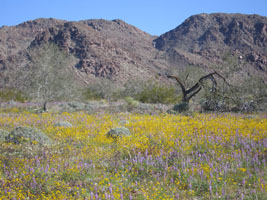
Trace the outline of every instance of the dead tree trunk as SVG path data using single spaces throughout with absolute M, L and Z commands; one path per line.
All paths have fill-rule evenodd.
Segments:
M 45 101 L 43 105 L 43 112 L 46 112 L 47 110 L 47 101 Z
M 194 84 L 191 88 L 187 89 L 185 87 L 184 82 L 183 84 L 177 76 L 169 75 L 167 75 L 168 78 L 172 78 L 176 80 L 181 88 L 183 95 L 182 101 L 188 103 L 190 99 L 200 92 L 202 88 L 202 82 L 207 79 L 209 79 L 211 80 L 213 85 L 212 86 L 212 91 L 216 91 L 217 83 L 214 77 L 214 75 L 215 75 L 221 78 L 226 83 L 229 85 L 226 81 L 224 77 L 215 71 L 212 73 L 210 73 L 206 75 L 201 77 L 198 81 L 198 82 Z

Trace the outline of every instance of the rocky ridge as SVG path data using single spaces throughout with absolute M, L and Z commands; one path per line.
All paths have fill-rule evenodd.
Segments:
M 26 64 L 19 68 L 23 68 L 31 59 L 27 52 L 36 47 L 40 47 L 44 44 L 51 43 L 56 44 L 62 50 L 68 54 L 74 56 L 77 60 L 74 66 L 70 66 L 80 73 L 83 81 L 89 84 L 91 77 L 102 77 L 111 79 L 120 82 L 124 82 L 132 76 L 139 76 L 141 72 L 143 76 L 151 76 L 151 70 L 153 74 L 157 73 L 152 60 L 156 50 L 151 43 L 154 37 L 120 20 L 106 21 L 108 20 L 88 20 L 77 22 L 69 22 L 61 20 L 49 19 L 37 19 L 37 20 L 26 22 L 14 27 L 2 27 L 0 30 L 0 69 L 6 69 L 10 66 L 21 65 L 21 60 Z
M 185 57 L 187 61 L 193 64 L 207 64 L 203 61 L 201 62 L 201 58 L 209 62 L 222 62 L 223 58 L 225 54 L 236 55 L 240 59 L 244 59 L 244 60 L 258 69 L 267 72 L 267 18 L 262 16 L 256 15 L 228 14 L 217 13 L 215 14 L 201 14 L 192 16 L 187 19 L 180 25 L 174 29 L 162 35 L 155 40 L 156 46 L 160 50 L 168 52 L 169 57 L 173 57 L 173 53 L 177 54 L 177 56 Z M 199 63 L 194 63 L 192 57 L 199 61 Z
M 4 26 L 0 28 L 0 88 L 15 88 L 21 91 L 30 86 L 22 75 L 31 69 L 37 69 L 36 64 L 32 55 L 39 49 L 48 44 L 56 45 L 65 54 L 73 59 L 65 65 L 72 72 L 74 77 L 85 87 L 97 80 L 103 78 L 109 79 L 118 85 L 122 85 L 131 79 L 159 79 L 163 81 L 168 80 L 163 74 L 191 66 L 195 66 L 206 72 L 214 70 L 214 66 L 223 66 L 228 64 L 228 58 L 236 59 L 235 65 L 242 66 L 233 72 L 233 78 L 247 76 L 247 77 L 256 75 L 266 78 L 267 74 L 267 17 L 255 15 L 229 14 L 218 13 L 214 14 L 202 14 L 191 16 L 176 28 L 158 37 L 150 35 L 131 25 L 119 19 L 110 21 L 101 19 L 95 20 L 86 20 L 75 22 L 53 19 L 38 19 L 10 27 Z M 222 67 L 216 70 L 232 72 Z M 17 77 L 22 77 L 17 85 Z

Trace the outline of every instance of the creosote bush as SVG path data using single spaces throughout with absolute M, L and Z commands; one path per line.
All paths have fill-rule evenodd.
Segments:
M 107 79 L 101 79 L 91 84 L 90 83 L 86 90 L 83 93 L 83 98 L 86 100 L 99 100 L 103 99 L 112 100 L 116 99 L 118 91 L 119 90 L 114 84 L 111 80 Z
M 181 98 L 177 92 L 177 88 L 171 85 L 164 83 L 153 81 L 149 80 L 151 81 L 129 81 L 125 86 L 124 91 L 122 91 L 122 96 L 129 96 L 140 102 L 145 103 L 158 103 L 167 104 L 179 102 Z
M 113 85 L 110 80 L 105 79 L 95 83 L 89 85 L 85 91 L 83 95 L 86 100 L 98 100 L 102 99 L 113 100 L 125 99 L 128 104 L 129 98 L 144 103 L 158 103 L 167 104 L 179 102 L 181 98 L 178 93 L 177 88 L 171 85 L 151 80 L 150 81 L 136 80 L 131 80 L 126 83 L 123 88 L 119 88 Z
M 13 100 L 11 101 L 23 102 L 27 101 L 29 98 L 24 94 L 22 92 L 15 89 L 1 89 L 0 92 L 0 101 L 5 101 L 5 102 L 9 101 Z

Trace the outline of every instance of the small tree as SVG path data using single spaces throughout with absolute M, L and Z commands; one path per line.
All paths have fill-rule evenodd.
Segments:
M 47 102 L 54 100 L 60 100 L 73 98 L 77 97 L 77 87 L 79 84 L 75 78 L 75 74 L 71 67 L 72 58 L 64 52 L 57 46 L 53 44 L 47 44 L 42 46 L 39 48 L 31 49 L 31 57 L 32 63 L 29 67 L 27 75 L 28 76 L 27 81 L 28 81 L 27 85 L 31 86 L 32 92 L 31 96 L 36 99 L 43 101 L 43 110 L 46 111 L 47 109 Z

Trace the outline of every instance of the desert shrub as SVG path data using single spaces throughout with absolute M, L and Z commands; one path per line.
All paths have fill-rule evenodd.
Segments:
M 146 85 L 144 88 L 136 97 L 136 99 L 142 102 L 147 103 L 173 103 L 177 100 L 176 95 L 175 88 L 166 86 L 165 85 L 161 85 L 158 83 L 154 83 L 156 84 Z
M 265 111 L 267 110 L 267 106 L 266 102 L 267 98 L 267 84 L 266 80 L 260 77 L 253 77 L 246 79 L 238 88 L 238 90 L 240 98 L 240 107 L 242 111 L 247 111 L 251 112 L 257 110 L 261 111 Z
M 104 98 L 104 96 L 98 89 L 91 86 L 90 88 L 87 88 L 83 95 L 86 100 L 99 100 Z
M 158 82 L 152 81 L 131 81 L 126 84 L 121 96 L 129 96 L 140 102 L 145 103 L 160 103 L 165 104 L 174 103 L 180 100 L 180 98 L 178 95 L 176 87 L 166 84 Z
M 92 83 L 87 87 L 83 93 L 83 98 L 86 100 L 98 100 L 103 99 L 112 100 L 117 99 L 117 94 L 119 89 L 109 79 L 100 79 L 100 80 L 94 83 Z
M 229 85 L 231 86 L 224 85 L 224 88 L 222 83 L 219 83 L 216 92 L 210 92 L 210 89 L 205 87 L 199 101 L 202 107 L 203 111 L 226 111 L 245 112 L 266 111 L 267 107 L 266 105 L 267 93 L 266 86 L 266 81 L 259 77 L 255 78 L 256 77 L 252 77 L 247 79 L 241 80 L 240 83 L 235 83 L 235 85 Z
M 174 111 L 179 113 L 184 112 L 189 110 L 189 104 L 186 102 L 182 102 L 182 103 L 174 105 L 173 109 Z
M 137 101 L 132 97 L 127 97 L 124 99 L 129 106 L 138 106 L 139 102 Z
M 0 141 L 5 141 L 6 136 L 10 133 L 9 132 L 4 130 L 0 129 Z
M 177 88 L 171 85 L 166 84 L 159 82 L 151 81 L 135 80 L 131 80 L 126 83 L 123 88 L 119 88 L 108 80 L 104 79 L 100 81 L 89 85 L 85 91 L 83 95 L 86 100 L 98 100 L 102 99 L 113 100 L 124 99 L 127 103 L 132 100 L 128 99 L 130 98 L 143 103 L 161 103 L 165 104 L 174 103 L 180 100 L 180 96 L 178 96 Z
M 51 142 L 50 138 L 41 131 L 37 129 L 28 127 L 17 127 L 6 136 L 6 141 L 10 143 L 20 144 L 25 143 L 32 143 L 36 142 L 39 144 L 44 145 L 51 144 Z
M 29 93 L 31 93 L 32 97 L 39 100 L 43 100 L 48 102 L 57 100 L 58 101 L 73 99 L 77 99 L 79 96 L 81 85 L 75 77 L 71 68 L 71 63 L 74 63 L 75 58 L 67 54 L 55 44 L 50 43 L 48 44 L 44 44 L 39 47 L 32 47 L 30 50 L 30 55 L 33 63 L 29 66 L 28 73 L 24 73 L 27 77 L 25 84 Z M 32 87 L 28 87 L 29 84 Z
M 127 110 L 129 111 L 133 111 L 134 107 L 135 109 L 139 104 L 139 102 L 132 97 L 125 97 L 124 99 L 127 104 Z
M 74 110 L 77 111 L 83 110 L 85 108 L 85 104 L 81 102 L 74 101 L 72 102 L 67 103 L 68 106 Z
M 106 135 L 108 136 L 106 137 L 116 138 L 124 136 L 130 136 L 131 133 L 130 132 L 128 128 L 122 127 L 116 127 L 118 128 L 113 128 L 108 131 Z
M 3 89 L 1 90 L 0 91 L 0 100 L 3 101 L 10 101 L 12 100 L 18 102 L 24 102 L 28 100 L 29 98 L 24 94 L 22 92 L 15 89 Z
M 131 97 L 134 98 L 140 93 L 141 93 L 144 88 L 144 87 L 146 84 L 146 82 L 142 80 L 130 80 L 126 83 L 125 84 L 123 90 L 121 90 L 120 95 L 121 98 Z
M 7 75 L 8 79 L 4 85 L 10 85 L 10 87 L 15 88 L 23 92 L 32 99 L 42 101 L 60 101 L 74 99 L 78 99 L 80 95 L 79 89 L 83 86 L 73 73 L 72 67 L 76 61 L 75 62 L 75 57 L 68 54 L 55 44 L 47 43 L 48 44 L 35 45 L 31 45 L 28 50 L 28 55 L 30 62 L 22 63 L 20 67 L 16 70 L 12 70 L 12 73 L 7 71 Z M 16 101 L 23 101 L 24 98 L 21 100 L 20 93 L 18 93 Z M 22 97 L 25 97 L 23 94 Z
M 66 121 L 61 121 L 59 122 L 54 124 L 54 126 L 59 127 L 72 127 L 72 124 L 70 122 Z

